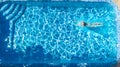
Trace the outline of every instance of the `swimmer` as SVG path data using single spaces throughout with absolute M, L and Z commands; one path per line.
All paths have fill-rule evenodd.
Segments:
M 98 27 L 103 26 L 103 23 L 98 22 L 92 23 L 80 22 L 82 23 L 78 23 L 78 26 L 89 27 Z

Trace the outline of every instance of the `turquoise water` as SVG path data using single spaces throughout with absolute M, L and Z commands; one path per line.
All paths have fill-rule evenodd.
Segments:
M 18 64 L 19 62 L 32 63 L 46 62 L 63 63 L 67 63 L 71 62 L 78 63 L 110 63 L 116 61 L 117 55 L 117 47 L 116 49 L 117 41 L 117 35 L 115 18 L 116 18 L 115 12 L 113 8 L 110 4 L 103 2 L 99 3 L 95 2 L 74 2 L 73 4 L 70 2 L 62 3 L 57 2 L 51 3 L 45 2 L 47 3 L 43 3 L 29 2 L 31 3 L 27 3 L 25 11 L 23 15 L 13 24 L 12 26 L 13 22 L 10 22 L 10 32 L 8 37 L 9 41 L 7 45 L 8 50 L 9 49 L 13 49 L 17 54 L 21 53 L 19 58 Z M 88 27 L 82 27 L 78 26 L 78 24 L 83 21 L 84 21 L 88 23 L 98 22 L 103 23 L 103 27 L 92 27 L 94 28 Z M 40 5 L 35 5 L 35 4 L 39 4 Z M 14 29 L 11 27 L 14 26 Z M 14 30 L 14 34 L 12 33 Z M 90 6 L 93 5 L 95 6 Z M 103 6 L 98 6 L 101 5 Z

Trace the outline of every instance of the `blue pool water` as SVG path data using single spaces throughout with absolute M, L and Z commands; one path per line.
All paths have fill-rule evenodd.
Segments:
M 117 47 L 116 49 L 117 41 L 117 35 L 115 17 L 116 19 L 115 11 L 113 7 L 108 3 L 102 2 L 26 2 L 28 3 L 22 2 L 4 2 L 6 3 L 1 3 L 0 18 L 2 18 L 0 23 L 0 60 L 1 64 L 19 64 L 23 63 L 27 64 L 38 63 L 85 63 L 85 65 L 92 63 L 97 64 L 107 64 L 109 67 L 112 64 L 116 63 L 117 55 Z M 82 27 L 78 26 L 78 24 L 83 21 L 84 21 L 88 23 L 98 22 L 103 23 L 103 26 L 99 27 Z M 95 5 L 93 6 L 90 5 Z M 8 13 L 7 11 L 8 8 Z

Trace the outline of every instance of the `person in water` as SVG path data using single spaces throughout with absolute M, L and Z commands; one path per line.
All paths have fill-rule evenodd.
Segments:
M 103 23 L 98 22 L 92 23 L 91 23 L 82 22 L 78 24 L 78 26 L 89 27 L 98 27 L 103 26 Z

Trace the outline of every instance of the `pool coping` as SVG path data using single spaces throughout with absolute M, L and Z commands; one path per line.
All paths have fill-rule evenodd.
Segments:
M 119 65 L 120 65 L 120 29 L 119 31 L 120 27 L 120 20 L 118 19 L 117 20 L 117 30 L 118 34 L 117 32 L 118 40 L 118 42 L 117 46 L 118 50 L 118 56 L 117 57 Z M 119 14 L 117 14 L 117 19 L 118 17 L 119 19 L 120 13 L 120 9 L 118 12 Z

